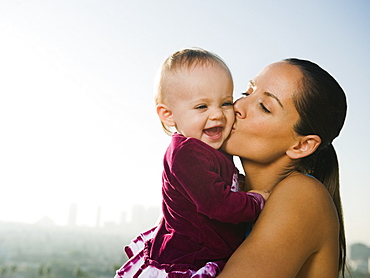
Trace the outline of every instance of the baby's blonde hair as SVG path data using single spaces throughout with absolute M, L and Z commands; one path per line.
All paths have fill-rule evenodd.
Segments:
M 165 104 L 169 93 L 171 92 L 169 84 L 166 83 L 169 72 L 173 74 L 178 70 L 184 68 L 191 69 L 197 66 L 201 66 L 208 65 L 213 63 L 218 65 L 225 69 L 225 70 L 229 75 L 232 80 L 231 72 L 228 67 L 224 61 L 217 55 L 209 51 L 205 50 L 201 48 L 187 48 L 177 51 L 171 55 L 164 61 L 159 69 L 156 80 L 154 89 L 155 91 L 155 102 L 156 106 L 160 104 Z M 171 131 L 171 128 L 162 122 L 161 123 L 163 128 L 166 134 L 172 135 L 173 131 Z

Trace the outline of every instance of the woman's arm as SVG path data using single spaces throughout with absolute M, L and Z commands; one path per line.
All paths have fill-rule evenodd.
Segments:
M 327 191 L 321 183 L 313 178 L 299 174 L 287 178 L 278 184 L 274 189 L 250 235 L 234 253 L 227 263 L 219 278 L 248 277 L 296 277 L 309 257 L 313 254 L 320 251 L 323 242 L 338 228 L 335 208 Z

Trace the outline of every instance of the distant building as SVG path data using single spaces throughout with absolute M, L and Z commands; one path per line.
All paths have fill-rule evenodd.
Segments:
M 127 224 L 127 212 L 123 211 L 121 213 L 119 225 L 122 226 L 128 225 Z
M 161 214 L 159 207 L 148 207 L 148 208 L 141 205 L 135 205 L 132 209 L 132 216 L 131 221 L 129 225 L 132 229 L 137 231 L 138 232 L 142 232 L 147 230 L 153 227 L 156 223 Z
M 69 227 L 76 227 L 77 225 L 77 205 L 75 204 L 71 204 L 70 207 L 69 211 L 68 224 Z
M 48 227 L 55 226 L 55 224 L 52 219 L 46 216 L 44 217 L 35 223 L 35 225 L 43 227 Z
M 354 271 L 366 274 L 370 274 L 370 263 L 369 265 L 370 257 L 370 248 L 364 244 L 358 243 L 359 244 L 355 244 L 351 245 L 350 250 L 350 265 L 351 267 Z
M 102 207 L 98 206 L 96 220 L 96 226 L 98 229 L 101 225 L 101 208 Z

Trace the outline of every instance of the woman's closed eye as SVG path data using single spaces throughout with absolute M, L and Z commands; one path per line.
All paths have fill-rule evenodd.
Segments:
M 259 105 L 261 109 L 264 113 L 271 113 L 271 112 L 262 102 L 260 103 L 259 104 Z M 246 97 L 250 95 L 252 94 L 250 93 L 252 93 L 250 89 L 247 91 L 242 93 L 243 96 Z
M 271 113 L 271 111 L 267 109 L 265 105 L 263 103 L 259 103 L 260 107 L 264 113 Z
M 251 87 L 247 89 L 248 90 L 242 93 L 243 96 L 247 96 L 251 95 L 254 91 L 252 87 Z

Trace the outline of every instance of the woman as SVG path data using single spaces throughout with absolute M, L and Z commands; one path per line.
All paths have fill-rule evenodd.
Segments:
M 236 120 L 231 135 L 223 147 L 226 152 L 240 157 L 246 176 L 246 189 L 263 190 L 272 190 L 272 193 L 250 234 L 228 261 L 219 278 L 236 277 L 337 277 L 340 272 L 344 273 L 346 252 L 342 213 L 339 189 L 338 164 L 332 141 L 339 133 L 346 117 L 346 100 L 344 92 L 336 81 L 325 71 L 312 62 L 296 59 L 289 59 L 268 66 L 251 81 L 246 95 L 235 103 Z

